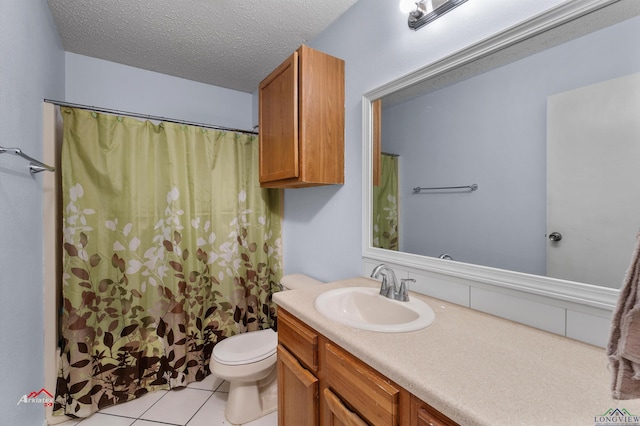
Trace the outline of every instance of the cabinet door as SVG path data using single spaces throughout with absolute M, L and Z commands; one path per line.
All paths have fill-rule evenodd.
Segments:
M 299 109 L 298 96 L 298 51 L 291 56 L 270 74 L 259 86 L 259 157 L 260 183 L 288 179 L 296 179 L 299 175 L 299 138 L 298 131 L 299 127 L 298 116 Z
M 367 423 L 359 416 L 354 412 L 348 409 L 338 397 L 329 389 L 325 388 L 323 393 L 326 405 L 329 411 L 329 415 L 327 417 L 326 422 L 328 426 L 367 426 Z
M 278 426 L 317 426 L 319 417 L 319 403 L 318 396 L 319 386 L 318 379 L 301 365 L 285 348 L 279 345 L 277 355 L 278 391 Z
M 344 88 L 344 61 L 303 45 L 299 50 L 299 64 L 300 68 L 299 95 L 300 102 L 299 121 L 300 173 L 302 181 L 319 184 L 344 184 L 344 139 L 345 101 Z

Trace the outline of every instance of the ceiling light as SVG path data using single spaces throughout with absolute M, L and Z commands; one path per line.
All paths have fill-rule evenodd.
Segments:
M 411 29 L 416 30 L 436 19 L 458 6 L 467 1 L 468 0 L 420 0 L 416 2 L 411 0 L 400 0 L 400 8 L 403 13 L 409 13 L 408 25 Z

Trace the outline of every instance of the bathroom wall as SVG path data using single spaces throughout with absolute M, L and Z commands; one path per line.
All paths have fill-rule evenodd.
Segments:
M 546 275 L 546 258 L 547 140 L 547 96 L 640 71 L 640 56 L 629 54 L 628 46 L 618 41 L 640 39 L 640 18 L 637 17 L 443 89 L 383 110 L 383 151 L 400 154 L 400 233 L 401 251 L 435 257 L 448 252 L 458 261 L 541 275 Z M 479 183 L 479 190 L 475 192 L 426 194 L 414 195 L 411 188 L 418 186 L 463 185 Z M 629 259 L 625 256 L 625 264 L 619 272 L 621 282 Z
M 411 31 L 407 25 L 407 15 L 400 13 L 397 0 L 360 0 L 324 32 L 308 44 L 313 47 L 346 60 L 345 185 L 339 186 L 285 190 L 285 229 L 284 233 L 285 273 L 302 272 L 321 280 L 334 280 L 362 274 L 362 119 L 362 95 L 383 84 L 433 62 L 562 2 L 561 0 L 493 0 L 471 1 L 418 31 Z
M 170 118 L 248 130 L 252 130 L 252 98 L 251 94 L 188 80 L 68 52 L 64 55 L 66 59 L 66 87 L 65 100 L 68 102 Z
M 0 423 L 8 425 L 41 425 L 44 418 L 43 404 L 17 404 L 21 397 L 33 391 L 38 392 L 43 386 L 43 229 L 42 176 L 30 176 L 27 161 L 7 154 L 0 156 L 0 290 L 2 294 L 0 308 L 0 372 L 0 412 L 2 416 Z M 64 53 L 45 0 L 1 0 L 0 5 L 0 145 L 4 147 L 18 147 L 36 158 L 42 158 L 42 136 L 43 98 L 64 98 Z

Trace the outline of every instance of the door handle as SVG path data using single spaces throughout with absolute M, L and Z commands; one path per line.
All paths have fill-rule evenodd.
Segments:
M 560 241 L 562 238 L 562 234 L 558 232 L 553 232 L 548 236 L 549 240 L 550 240 L 554 242 Z

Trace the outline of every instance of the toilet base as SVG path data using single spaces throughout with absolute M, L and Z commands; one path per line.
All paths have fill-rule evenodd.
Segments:
M 225 415 L 228 421 L 234 425 L 240 425 L 257 419 L 277 410 L 277 369 L 274 367 L 267 377 L 257 382 L 248 382 L 230 381 L 229 394 L 225 409 Z

